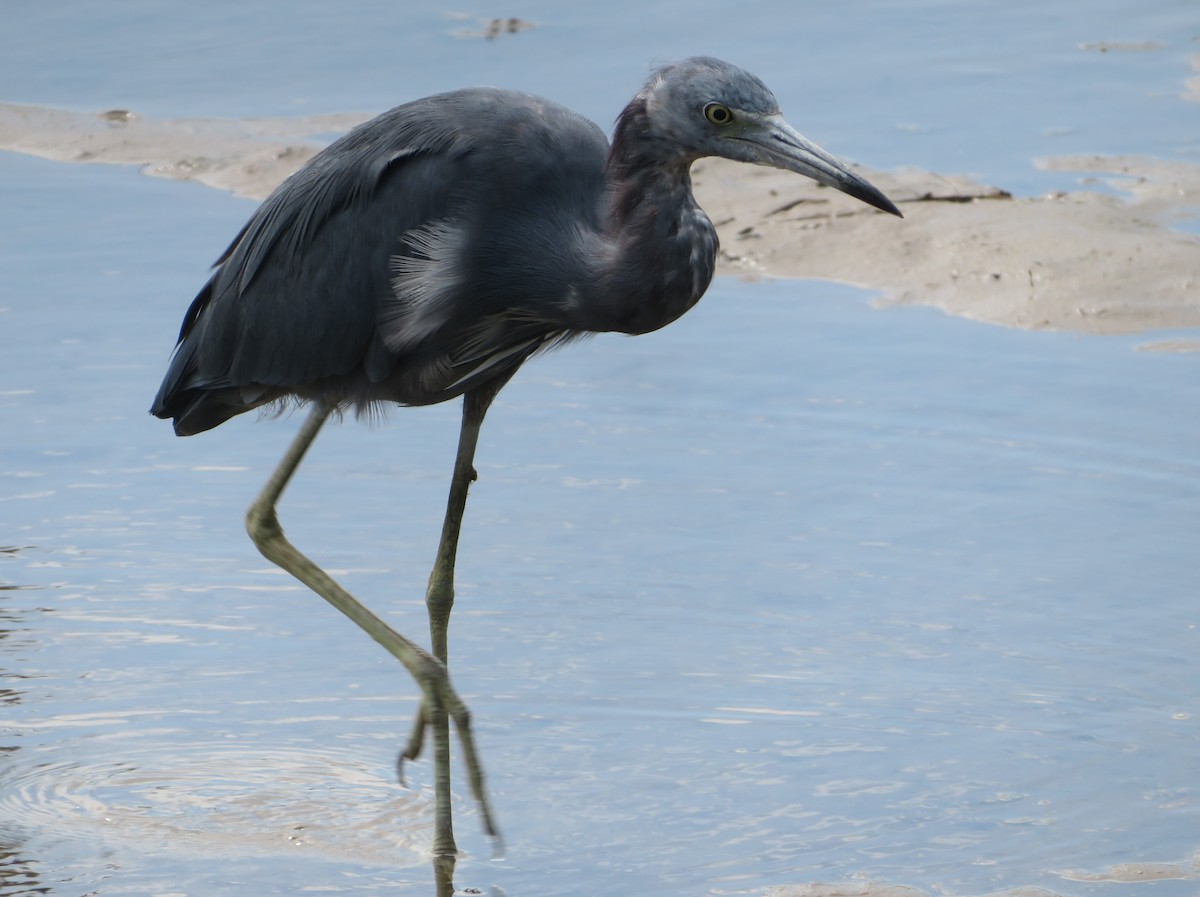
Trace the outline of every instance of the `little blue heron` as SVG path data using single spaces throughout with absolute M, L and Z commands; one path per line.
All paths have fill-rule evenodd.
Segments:
M 617 119 L 611 146 L 597 125 L 551 101 L 511 90 L 470 88 L 406 103 L 358 127 L 317 154 L 263 203 L 227 249 L 186 313 L 173 358 L 151 410 L 184 437 L 213 428 L 241 412 L 289 400 L 311 402 L 314 408 L 246 517 L 247 530 L 262 554 L 332 603 L 402 662 L 422 688 L 423 700 L 401 760 L 417 756 L 429 726 L 435 749 L 435 856 L 455 855 L 450 810 L 449 721 L 454 720 L 486 831 L 496 835 L 465 708 L 449 684 L 446 642 L 456 553 L 480 426 L 494 397 L 528 357 L 592 332 L 648 333 L 673 322 L 698 302 L 713 276 L 718 240 L 713 224 L 693 199 L 689 166 L 701 157 L 716 156 L 794 171 L 898 216 L 898 210 L 878 189 L 787 125 L 771 92 L 757 77 L 718 59 L 693 58 L 658 69 Z M 426 596 L 433 653 L 400 635 L 356 600 L 284 537 L 275 503 L 330 413 L 368 410 L 373 404 L 430 405 L 463 396 L 461 430 L 442 533 Z

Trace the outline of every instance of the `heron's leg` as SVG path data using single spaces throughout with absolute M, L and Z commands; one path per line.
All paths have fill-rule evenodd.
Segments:
M 508 378 L 464 395 L 460 436 L 441 537 L 434 565 L 430 575 L 426 598 L 434 654 L 444 663 L 448 662 L 447 632 L 449 619 L 454 601 L 454 572 L 457 548 L 469 487 L 477 477 L 473 462 L 481 426 L 491 403 Z M 440 722 L 429 713 L 430 705 L 426 702 L 415 719 L 408 743 L 398 762 L 398 769 L 403 777 L 403 761 L 417 758 L 422 750 L 426 725 L 432 726 L 435 746 L 435 782 L 449 789 L 449 758 L 440 754 L 438 748 L 445 740 L 438 731 L 438 725 L 446 726 L 444 716 Z M 471 756 L 465 759 L 473 788 L 482 787 L 482 771 Z
M 285 487 L 332 410 L 326 406 L 316 405 L 264 488 L 246 514 L 247 531 L 262 554 L 329 602 L 354 622 L 402 663 L 423 690 L 423 703 L 435 728 L 435 739 L 447 742 L 438 746 L 439 752 L 449 753 L 448 719 L 453 718 L 467 763 L 472 772 L 472 792 L 479 804 L 486 834 L 498 837 L 483 782 L 483 777 L 470 728 L 469 711 L 451 687 L 445 664 L 393 629 L 353 597 L 317 565 L 293 546 L 286 538 L 277 518 L 276 505 Z M 454 855 L 455 848 L 450 820 L 451 808 L 448 791 L 438 790 L 435 801 L 435 832 L 433 848 L 435 855 Z
M 426 596 L 433 652 L 443 663 L 447 662 L 447 628 L 454 601 L 454 576 L 457 548 L 470 484 L 478 478 L 473 462 L 481 427 L 487 411 L 499 388 L 495 387 L 482 391 L 474 391 L 464 396 L 459 442 L 437 557 L 429 578 Z

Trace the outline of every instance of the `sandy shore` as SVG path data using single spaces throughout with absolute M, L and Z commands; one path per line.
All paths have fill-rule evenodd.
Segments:
M 904 221 L 884 215 L 804 178 L 769 169 L 704 159 L 693 168 L 697 196 L 721 232 L 723 273 L 823 278 L 856 284 L 881 292 L 880 304 L 925 304 L 976 320 L 1013 327 L 1111 333 L 1200 327 L 1200 236 L 1171 230 L 1173 222 L 1199 214 L 1200 166 L 1144 158 L 1076 157 L 1041 159 L 1042 167 L 1080 173 L 1079 191 L 1016 199 L 1001 187 L 924 171 L 863 172 L 904 210 Z M 345 131 L 369 116 L 349 114 L 289 119 L 226 120 L 194 119 L 151 121 L 124 110 L 82 113 L 0 103 L 0 148 L 61 161 L 136 165 L 151 176 L 190 180 L 260 200 L 321 147 L 311 136 Z M 1167 339 L 1143 347 L 1161 351 L 1200 351 L 1200 339 Z M 1187 83 L 1185 98 L 1200 98 L 1199 77 Z
M 1098 882 L 1120 884 L 1128 884 L 1167 880 L 1194 881 L 1200 878 L 1199 856 L 1179 863 L 1140 862 L 1116 865 L 1097 871 L 1074 870 L 1056 871 L 1050 873 L 1068 882 Z M 769 889 L 763 897 L 930 897 L 926 891 L 910 886 L 861 881 L 836 883 L 811 883 L 795 886 L 783 886 Z M 990 893 L 985 897 L 1058 897 L 1059 893 L 1035 886 L 1020 886 Z

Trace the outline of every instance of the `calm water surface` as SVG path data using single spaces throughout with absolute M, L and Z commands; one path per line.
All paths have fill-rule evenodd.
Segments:
M 456 684 L 472 708 L 509 851 L 498 863 L 459 793 L 460 886 L 516 894 L 759 894 L 769 886 L 858 878 L 965 896 L 1024 886 L 1065 894 L 1126 895 L 1131 885 L 1076 879 L 1124 862 L 1190 863 L 1200 845 L 1197 597 L 1200 357 L 1134 351 L 1147 337 L 1103 338 L 1001 331 L 922 310 L 874 311 L 862 293 L 825 283 L 719 280 L 695 312 L 662 333 L 636 339 L 600 337 L 530 364 L 503 394 L 486 426 L 462 549 L 451 655 Z M 146 179 L 129 169 L 67 166 L 0 154 L 0 688 L 0 895 L 429 894 L 429 767 L 416 765 L 410 790 L 395 784 L 391 765 L 417 702 L 405 674 L 337 614 L 258 558 L 240 518 L 299 421 L 239 419 L 209 435 L 181 441 L 145 414 L 187 300 L 252 205 L 199 187 Z M 1189 45 L 1176 35 L 1187 5 L 1160 3 L 1141 18 L 1079 19 L 1077 4 L 1043 5 L 1057 51 L 1004 62 L 988 48 L 1019 46 L 1019 15 L 982 40 L 953 4 L 866 6 L 910 30 L 881 33 L 842 60 L 826 47 L 816 60 L 851 81 L 818 85 L 825 143 L 878 164 L 952 165 L 941 155 L 988 136 L 977 171 L 1018 173 L 1048 144 L 1116 151 L 1140 128 L 1140 151 L 1188 157 L 1182 102 L 1167 90 Z M 344 22 L 372 53 L 336 52 L 321 39 L 325 20 L 284 19 L 272 43 L 253 12 L 217 6 L 206 28 L 116 4 L 118 28 L 102 32 L 87 18 L 23 12 L 42 46 L 77 48 L 90 77 L 23 56 L 28 87 L 4 99 L 185 114 L 279 114 L 389 105 L 410 83 L 362 17 Z M 371 427 L 349 424 L 323 434 L 281 509 L 287 532 L 402 630 L 421 635 L 423 583 L 435 544 L 457 427 L 457 407 L 399 411 Z M 730 48 L 700 39 L 713 24 L 667 3 L 645 13 L 652 25 L 672 16 L 681 34 L 657 44 L 641 32 L 594 77 L 549 81 L 564 47 L 601 48 L 622 22 L 530 8 L 545 28 L 492 44 L 454 39 L 439 8 L 421 13 L 430 66 L 416 66 L 417 95 L 474 58 L 471 80 L 523 83 L 609 119 L 649 58 L 706 50 L 754 63 L 783 94 L 805 96 L 773 75 L 803 68 L 781 37 L 734 22 Z M 874 110 L 909 106 L 918 120 L 936 103 L 916 89 L 978 49 L 979 82 L 938 87 L 948 105 L 1005 79 L 1104 65 L 1145 101 L 1111 100 L 1133 117 L 1050 138 L 1041 119 L 1071 123 L 1049 104 L 1026 116 L 1003 153 L 998 138 L 1011 100 L 999 89 L 995 121 L 872 137 Z M 1162 39 L 1158 52 L 1087 55 L 1077 44 L 1089 39 Z M 1195 895 L 1195 880 L 1139 883 L 1137 894 Z M 279 63 L 246 91 L 231 89 L 252 57 Z M 167 49 L 230 46 L 225 69 Z M 817 14 L 787 37 L 830 40 L 832 21 Z M 1082 109 L 1099 109 L 1102 89 L 1071 83 Z M 897 66 L 908 40 L 943 50 Z M 893 97 L 875 96 L 890 71 L 897 71 Z M 400 21 L 387 39 L 420 43 Z M 870 108 L 833 102 L 847 88 Z

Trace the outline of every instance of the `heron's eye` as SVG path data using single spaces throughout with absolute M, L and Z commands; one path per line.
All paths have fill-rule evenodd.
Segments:
M 720 127 L 726 126 L 732 123 L 734 119 L 733 111 L 727 106 L 723 104 L 714 102 L 707 104 L 704 108 L 704 115 L 709 122 Z

